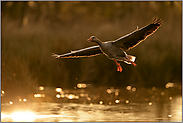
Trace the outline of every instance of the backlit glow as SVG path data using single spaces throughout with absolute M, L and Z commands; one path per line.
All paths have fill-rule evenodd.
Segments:
M 23 99 L 23 102 L 27 102 L 27 99 Z
M 55 91 L 60 93 L 61 91 L 62 93 L 62 89 L 60 88 L 56 88 Z
M 120 103 L 120 100 L 115 100 L 115 103 Z
M 103 101 L 100 101 L 99 104 L 103 104 Z
M 106 90 L 108 94 L 115 93 L 115 92 L 119 93 L 119 89 L 114 89 L 114 87 L 110 87 L 110 88 Z
M 1 92 L 1 96 L 4 96 L 5 93 L 6 92 L 2 90 Z
M 77 96 L 73 94 L 65 94 L 65 97 L 69 99 L 79 99 L 79 96 Z
M 75 95 L 71 94 L 68 96 L 68 99 L 72 99 L 75 98 Z
M 11 101 L 8 103 L 11 105 L 14 103 Z
M 75 99 L 79 99 L 79 96 L 75 96 Z
M 119 94 L 119 92 L 115 92 L 115 96 L 118 96 Z
M 61 96 L 62 95 L 58 94 L 57 93 L 56 98 L 60 98 Z
M 107 93 L 110 94 L 112 93 L 111 89 L 107 89 Z
M 77 86 L 79 88 L 86 88 L 88 86 L 86 84 L 82 83 L 78 83 Z
M 132 91 L 136 91 L 136 88 L 134 87 L 133 86 Z
M 43 86 L 39 86 L 39 90 L 44 90 L 44 87 Z
M 34 97 L 37 98 L 41 97 L 45 97 L 45 94 L 34 94 Z
M 80 96 L 83 97 L 86 95 L 82 93 L 81 92 Z
M 174 85 L 174 83 L 169 82 L 164 86 L 167 88 L 173 87 Z
M 13 112 L 11 115 L 11 117 L 14 123 L 15 122 L 27 122 L 25 121 L 29 122 L 33 122 L 35 118 L 35 114 L 33 112 L 29 111 L 16 111 L 18 112 Z
M 5 94 L 5 90 L 4 92 L 2 89 L 1 94 Z
M 126 90 L 127 88 L 127 90 L 131 90 L 131 86 L 127 86 Z
M 129 102 L 129 100 L 124 101 L 128 104 Z
M 169 96 L 169 100 L 172 100 L 174 98 L 170 97 Z
M 164 94 L 164 92 L 161 92 L 162 97 Z
M 61 94 L 61 97 L 64 98 L 66 96 L 63 94 Z
M 152 105 L 152 102 L 149 102 L 149 105 Z
M 88 98 L 86 99 L 90 101 L 92 99 L 90 97 L 86 97 Z

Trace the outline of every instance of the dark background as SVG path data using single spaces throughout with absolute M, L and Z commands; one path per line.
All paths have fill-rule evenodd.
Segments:
M 164 87 L 167 82 L 181 83 L 181 69 L 182 23 L 182 2 L 171 2 L 165 1 L 167 2 L 1 2 L 1 26 L 2 24 L 1 33 L 1 89 L 12 94 L 28 93 L 32 93 L 38 85 L 52 87 L 73 88 L 80 82 L 91 84 L 91 86 L 104 86 L 123 87 L 129 85 L 140 87 L 150 87 L 154 86 L 159 87 Z M 139 66 L 135 67 L 121 62 L 123 72 L 117 72 L 115 62 L 110 60 L 105 56 L 103 55 L 90 58 L 70 59 L 63 59 L 59 60 L 52 57 L 51 54 L 56 53 L 60 54 L 86 47 L 96 45 L 86 41 L 93 34 L 103 41 L 116 39 L 135 30 L 137 26 L 140 28 L 150 23 L 156 16 L 163 20 L 163 25 L 156 32 L 135 48 L 129 51 L 128 54 L 133 55 L 137 57 L 135 63 Z

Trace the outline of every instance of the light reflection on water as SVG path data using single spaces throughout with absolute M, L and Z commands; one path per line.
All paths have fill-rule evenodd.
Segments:
M 170 122 L 181 122 L 182 120 L 182 97 L 180 96 L 176 96 L 172 101 L 166 102 L 151 102 L 151 105 L 149 105 L 149 102 L 145 103 L 123 103 L 115 105 L 93 104 L 94 105 L 87 104 L 65 103 L 61 104 L 57 103 L 34 103 L 30 111 L 26 111 L 22 110 L 22 112 L 20 110 L 17 112 L 2 112 L 1 117 L 1 121 L 4 122 L 105 122 L 109 121 L 112 122 L 133 121 L 137 121 Z M 21 112 L 22 113 L 24 114 L 22 118 Z

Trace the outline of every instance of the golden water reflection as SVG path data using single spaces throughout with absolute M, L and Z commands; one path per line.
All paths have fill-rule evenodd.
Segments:
M 2 112 L 1 117 L 1 121 L 4 122 L 90 122 L 94 121 L 99 122 L 103 122 L 112 121 L 116 122 L 129 121 L 142 121 L 163 122 L 181 122 L 182 120 L 182 98 L 183 97 L 179 96 L 178 97 L 174 97 L 174 99 L 168 103 L 151 102 L 147 103 L 126 103 L 114 105 L 104 105 L 105 102 L 101 101 L 99 101 L 103 103 L 97 104 L 81 104 L 69 103 L 65 103 L 60 107 L 58 107 L 59 103 L 35 103 L 33 108 L 31 109 L 33 110 L 16 110 L 11 113 L 8 113 Z M 120 103 L 119 100 L 116 100 L 116 103 Z

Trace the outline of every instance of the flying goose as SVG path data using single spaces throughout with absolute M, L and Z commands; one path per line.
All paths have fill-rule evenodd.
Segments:
M 152 34 L 160 27 L 162 23 L 161 19 L 155 18 L 151 23 L 146 26 L 139 29 L 138 26 L 136 30 L 128 34 L 113 41 L 109 41 L 103 42 L 96 37 L 95 36 L 91 36 L 88 40 L 90 42 L 94 42 L 98 45 L 85 48 L 79 50 L 71 51 L 70 53 L 62 54 L 63 55 L 54 54 L 53 52 L 52 56 L 58 59 L 63 58 L 75 58 L 86 57 L 90 57 L 103 54 L 107 56 L 110 59 L 115 61 L 117 67 L 117 71 L 122 72 L 122 68 L 120 64 L 116 61 L 122 61 L 128 64 L 133 64 L 131 65 L 137 66 L 134 62 L 136 57 L 131 55 L 129 55 L 125 52 L 133 48 L 143 41 Z

